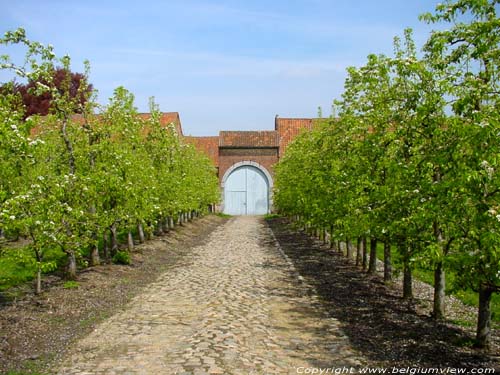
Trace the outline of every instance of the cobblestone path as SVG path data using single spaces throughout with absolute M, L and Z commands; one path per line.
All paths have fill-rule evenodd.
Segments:
M 257 217 L 237 217 L 230 220 L 211 234 L 206 243 L 197 247 L 188 262 L 166 273 L 130 303 L 125 311 L 118 313 L 103 323 L 91 334 L 77 343 L 69 358 L 59 370 L 59 374 L 143 374 L 147 375 L 178 374 L 295 374 L 309 367 L 320 368 L 359 367 L 365 361 L 351 349 L 336 320 L 327 317 L 311 289 L 300 281 L 292 266 L 282 255 L 270 230 L 262 219 Z

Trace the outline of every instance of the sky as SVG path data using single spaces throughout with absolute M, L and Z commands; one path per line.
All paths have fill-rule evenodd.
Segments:
M 281 117 L 317 117 L 320 106 L 324 116 L 330 115 L 332 101 L 341 95 L 348 66 L 363 66 L 369 53 L 392 54 L 393 37 L 402 35 L 406 27 L 412 27 L 417 45 L 421 46 L 427 38 L 432 27 L 418 20 L 418 14 L 434 10 L 437 0 L 261 0 L 243 1 L 209 0 L 121 1 L 23 0 L 0 0 L 0 33 L 20 27 L 25 28 L 29 39 L 53 45 L 58 56 L 67 54 L 72 58 L 72 71 L 83 71 L 83 60 L 90 60 L 90 81 L 98 91 L 98 102 L 105 105 L 116 87 L 123 86 L 134 94 L 136 107 L 142 112 L 148 112 L 149 97 L 154 97 L 162 112 L 180 112 L 184 135 L 217 135 L 220 130 L 273 130 L 275 114 Z M 21 59 L 20 51 L 1 46 L 0 53 Z M 0 82 L 8 78 L 0 74 Z

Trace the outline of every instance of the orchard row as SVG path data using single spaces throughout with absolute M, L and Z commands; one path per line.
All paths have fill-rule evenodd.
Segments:
M 497 1 L 460 0 L 446 2 L 437 6 L 435 13 L 421 16 L 424 20 L 450 29 L 432 32 L 426 44 L 419 52 L 408 29 L 402 39 L 395 39 L 393 56 L 370 55 L 365 66 L 349 69 L 342 98 L 334 103 L 335 115 L 328 119 L 318 120 L 315 129 L 298 137 L 277 166 L 275 203 L 279 210 L 298 219 L 307 226 L 328 231 L 334 239 L 347 243 L 349 252 L 351 243 L 371 243 L 369 272 L 376 270 L 376 241 L 385 243 L 385 280 L 391 279 L 391 247 L 396 248 L 404 269 L 404 298 L 412 298 L 411 277 L 415 266 L 434 270 L 434 318 L 445 318 L 445 272 L 453 273 L 455 288 L 471 289 L 479 293 L 477 341 L 480 346 L 489 345 L 491 320 L 490 299 L 500 288 L 500 21 L 496 15 Z
M 0 230 L 7 239 L 24 236 L 28 238 L 30 252 L 18 251 L 24 262 L 34 264 L 37 275 L 37 293 L 41 290 L 41 274 L 56 269 L 57 261 L 52 255 L 55 250 L 67 258 L 66 274 L 69 279 L 76 278 L 77 264 L 99 264 L 99 253 L 117 257 L 117 261 L 126 262 L 129 255 L 118 250 L 118 232 L 128 232 L 129 246 L 133 245 L 132 230 L 142 239 L 154 229 L 161 232 L 165 227 L 170 228 L 174 223 L 202 212 L 218 200 L 218 183 L 214 168 L 209 160 L 190 145 L 185 144 L 173 124 L 162 124 L 160 111 L 152 101 L 150 117 L 139 116 L 134 106 L 132 94 L 122 88 L 117 89 L 106 107 L 99 106 L 88 84 L 81 84 L 76 88 L 71 86 L 71 76 L 56 85 L 53 79 L 56 66 L 60 65 L 64 71 L 70 71 L 69 58 L 56 59 L 51 47 L 28 41 L 23 29 L 8 33 L 0 41 L 4 46 L 19 45 L 27 47 L 26 64 L 17 65 L 7 56 L 2 56 L 1 68 L 12 71 L 18 79 L 24 79 L 32 83 L 31 94 L 41 96 L 46 95 L 50 100 L 50 115 L 26 117 L 27 108 L 22 104 L 20 95 L 6 85 L 0 94 Z

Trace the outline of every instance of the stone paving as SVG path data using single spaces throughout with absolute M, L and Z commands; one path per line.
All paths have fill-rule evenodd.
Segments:
M 351 348 L 337 321 L 327 317 L 311 288 L 302 282 L 291 265 L 280 251 L 272 233 L 261 217 L 235 217 L 213 232 L 205 243 L 195 248 L 190 261 L 165 273 L 142 294 L 134 298 L 124 311 L 118 313 L 97 327 L 95 331 L 77 343 L 68 359 L 59 370 L 59 374 L 259 374 L 295 374 L 308 368 L 322 368 L 359 367 L 366 362 Z

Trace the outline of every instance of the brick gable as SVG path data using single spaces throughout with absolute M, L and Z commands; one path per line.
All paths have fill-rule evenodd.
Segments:
M 295 139 L 297 135 L 304 131 L 308 131 L 312 129 L 315 123 L 315 119 L 307 118 L 283 118 L 275 117 L 275 129 L 279 134 L 279 157 L 282 157 L 289 143 Z
M 231 147 L 258 148 L 279 147 L 279 137 L 278 132 L 274 131 L 221 131 L 219 138 L 219 147 Z

